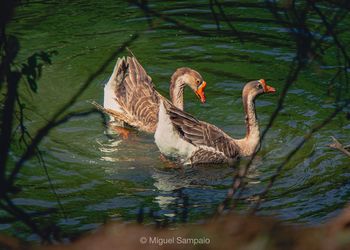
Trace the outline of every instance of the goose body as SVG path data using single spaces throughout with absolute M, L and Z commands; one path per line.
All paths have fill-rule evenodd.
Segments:
M 246 136 L 241 139 L 236 139 L 232 138 L 220 129 L 213 125 L 199 120 L 187 113 L 178 109 L 170 103 L 162 100 L 160 105 L 159 114 L 159 122 L 154 137 L 157 145 L 161 153 L 168 157 L 177 159 L 183 164 L 188 165 L 205 164 L 232 163 L 237 158 L 241 156 L 250 156 L 258 149 L 260 138 L 259 128 L 255 110 L 255 105 L 254 101 L 257 96 L 264 93 L 270 93 L 275 92 L 275 89 L 267 85 L 264 80 L 248 82 L 245 86 L 242 93 L 244 109 L 246 114 Z
M 104 89 L 104 105 L 103 109 L 110 117 L 111 121 L 118 122 L 118 126 L 130 126 L 144 132 L 154 133 L 157 126 L 160 101 L 167 99 L 156 91 L 151 78 L 140 64 L 135 57 L 118 58 L 114 71 Z M 173 104 L 182 111 L 184 106 L 183 101 L 183 90 L 187 84 L 196 94 L 200 98 L 201 102 L 205 102 L 204 88 L 206 87 L 206 83 L 198 72 L 189 68 L 178 68 L 172 76 L 170 86 L 170 94 Z

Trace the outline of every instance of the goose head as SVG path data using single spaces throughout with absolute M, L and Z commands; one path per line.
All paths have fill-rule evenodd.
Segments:
M 248 82 L 244 87 L 242 96 L 246 98 L 249 97 L 253 100 L 254 99 L 261 94 L 272 93 L 276 92 L 275 88 L 271 87 L 272 86 L 267 85 L 264 79 L 261 79 L 259 80 Z
M 195 93 L 202 103 L 204 103 L 206 102 L 206 98 L 204 90 L 205 90 L 207 84 L 203 79 L 201 75 L 196 71 L 192 69 L 190 69 L 189 72 L 184 75 L 185 82 Z
M 202 76 L 196 71 L 190 68 L 184 67 L 183 67 L 176 70 L 172 77 L 171 82 L 170 92 L 174 92 L 173 91 L 177 86 L 181 86 L 188 85 L 195 93 L 202 103 L 206 103 L 206 97 L 204 91 L 206 87 L 207 83 L 203 80 Z

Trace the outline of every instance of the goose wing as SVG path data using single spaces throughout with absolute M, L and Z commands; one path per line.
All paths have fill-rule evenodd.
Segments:
M 135 57 L 128 57 L 126 58 L 122 58 L 118 60 L 118 67 L 114 76 L 114 80 L 116 81 L 115 87 L 115 91 L 116 100 L 125 112 L 134 122 L 130 122 L 132 126 L 138 127 L 138 128 L 147 132 L 154 132 L 158 121 L 159 101 L 160 96 L 155 89 L 151 78 L 140 64 Z
M 178 109 L 174 106 L 167 102 L 166 107 L 167 112 L 174 127 L 183 139 L 194 145 L 199 147 L 204 146 L 214 149 L 214 150 L 223 154 L 229 158 L 235 158 L 239 153 L 239 149 L 231 137 L 215 126 L 211 124 L 198 120 L 191 115 L 183 111 Z

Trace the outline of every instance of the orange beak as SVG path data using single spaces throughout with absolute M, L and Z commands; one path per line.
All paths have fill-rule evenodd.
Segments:
M 195 91 L 196 94 L 202 103 L 205 103 L 206 102 L 206 98 L 205 95 L 204 90 L 207 84 L 204 80 L 199 86 L 197 90 L 198 91 Z
M 272 93 L 276 92 L 275 88 L 271 87 L 272 86 L 267 85 L 264 79 L 260 79 L 259 81 L 262 85 L 264 89 L 264 92 L 267 93 Z
M 272 93 L 276 92 L 275 88 L 272 87 L 268 85 L 266 85 L 266 89 L 265 92 L 268 93 Z

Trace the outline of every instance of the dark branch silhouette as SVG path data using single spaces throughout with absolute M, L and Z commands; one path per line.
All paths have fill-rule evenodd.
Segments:
M 302 147 L 312 136 L 313 134 L 321 129 L 325 126 L 336 117 L 339 113 L 340 112 L 350 104 L 350 100 L 347 100 L 344 104 L 338 107 L 325 119 L 320 123 L 312 128 L 309 133 L 307 133 L 294 149 L 289 153 L 283 161 L 277 168 L 274 175 L 271 176 L 268 184 L 263 192 L 259 194 L 258 198 L 251 212 L 254 213 L 259 209 L 260 204 L 267 194 L 273 185 L 275 181 L 280 174 L 283 168 L 290 160 Z
M 52 224 L 47 226 L 40 225 L 32 218 L 40 213 L 30 214 L 15 205 L 11 200 L 10 195 L 21 191 L 20 187 L 15 186 L 17 175 L 24 166 L 26 161 L 33 157 L 37 158 L 38 162 L 43 168 L 47 177 L 50 187 L 55 196 L 64 217 L 66 217 L 62 205 L 53 185 L 45 162 L 39 148 L 40 143 L 51 130 L 75 117 L 85 116 L 98 112 L 94 109 L 90 109 L 86 111 L 74 112 L 69 112 L 70 108 L 91 84 L 107 67 L 126 47 L 131 45 L 139 36 L 135 34 L 122 44 L 119 49 L 110 55 L 93 74 L 90 75 L 84 83 L 65 105 L 58 109 L 52 117 L 48 120 L 47 124 L 40 128 L 34 136 L 29 133 L 25 125 L 25 105 L 23 104 L 19 94 L 19 86 L 25 80 L 29 87 L 29 90 L 35 93 L 39 87 L 37 81 L 41 77 L 42 69 L 45 64 L 51 64 L 51 57 L 57 53 L 56 51 L 48 52 L 37 52 L 30 56 L 25 63 L 18 65 L 16 61 L 16 56 L 20 49 L 20 45 L 16 37 L 6 35 L 6 27 L 12 17 L 14 10 L 19 2 L 13 1 L 7 2 L 1 2 L 0 15 L 1 22 L 0 37 L 0 57 L 1 61 L 0 68 L 0 90 L 5 91 L 6 95 L 2 106 L 0 106 L 0 142 L 0 208 L 29 227 L 34 233 L 40 236 L 43 241 L 50 242 L 59 229 Z M 12 169 L 7 162 L 11 145 L 14 141 L 14 131 L 19 130 L 20 134 L 18 143 L 24 143 L 25 149 L 19 160 L 15 164 Z M 52 212 L 55 210 L 51 210 L 47 212 Z M 18 126 L 14 127 L 17 122 Z

